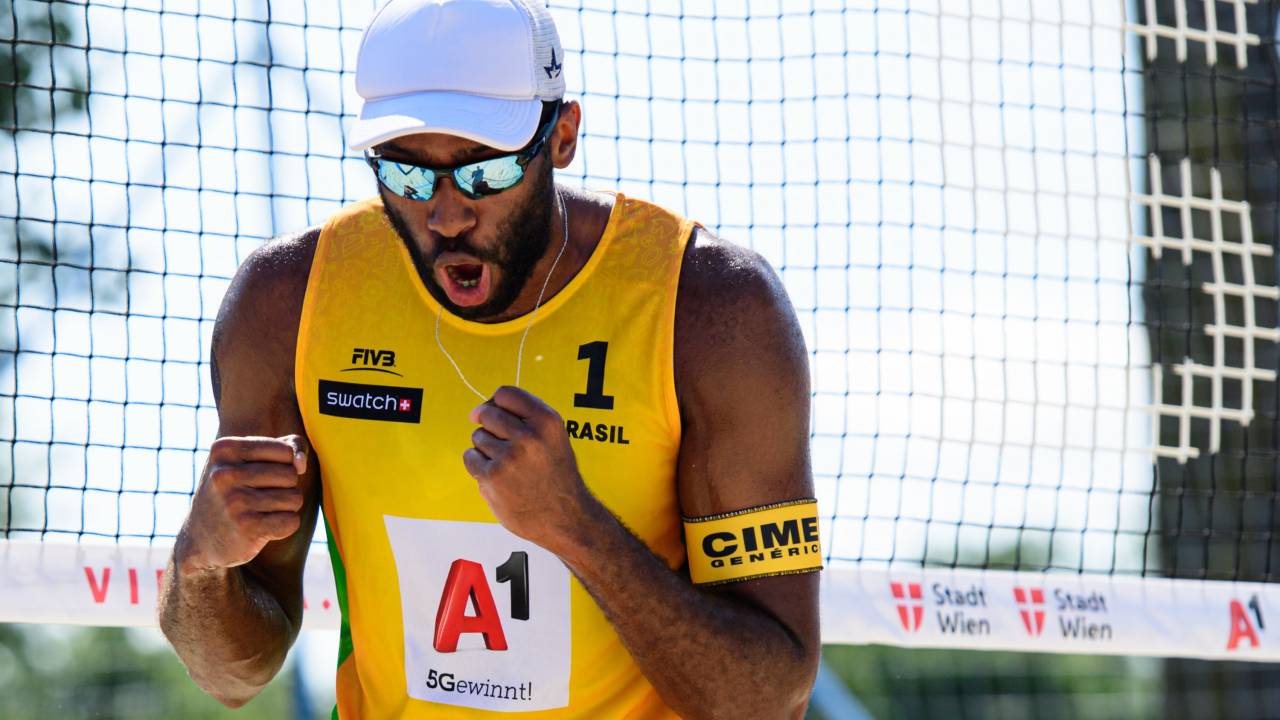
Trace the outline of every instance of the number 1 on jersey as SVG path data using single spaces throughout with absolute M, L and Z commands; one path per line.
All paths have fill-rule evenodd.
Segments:
M 610 410 L 614 408 L 614 396 L 604 394 L 604 380 L 605 366 L 608 348 L 608 343 L 604 341 L 596 341 L 579 346 L 578 360 L 589 360 L 587 386 L 585 393 L 574 393 L 574 407 Z

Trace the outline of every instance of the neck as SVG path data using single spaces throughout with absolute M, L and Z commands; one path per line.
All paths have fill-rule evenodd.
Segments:
M 598 227 L 593 214 L 588 212 L 588 202 L 577 194 L 555 185 L 555 193 L 560 199 L 554 201 L 550 226 L 551 237 L 547 249 L 530 274 L 529 279 L 515 301 L 503 313 L 474 320 L 484 323 L 498 323 L 524 316 L 535 311 L 539 304 L 544 304 L 567 286 L 589 260 L 603 232 L 603 226 Z M 565 214 L 569 217 L 566 235 Z

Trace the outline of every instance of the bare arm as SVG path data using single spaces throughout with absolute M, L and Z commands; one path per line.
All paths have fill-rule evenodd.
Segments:
M 764 262 L 745 251 L 711 243 L 690 249 L 682 279 L 677 330 L 677 378 L 683 426 L 678 480 L 683 514 L 699 517 L 813 495 L 808 452 L 809 395 L 807 357 L 790 302 Z M 644 672 L 669 704 L 685 717 L 801 717 L 816 673 L 818 650 L 817 573 L 758 579 L 704 589 L 671 572 L 615 521 L 615 529 L 601 535 L 606 545 L 567 562 L 602 607 Z M 600 557 L 627 559 L 600 563 Z
M 164 576 L 159 604 L 160 627 L 200 687 L 229 707 L 239 707 L 254 697 L 277 673 L 300 628 L 302 613 L 302 573 L 319 506 L 318 463 L 312 461 L 293 390 L 293 366 L 298 320 L 315 237 L 314 232 L 269 243 L 246 258 L 228 290 L 215 327 L 211 352 L 214 392 L 219 414 L 219 431 Z
M 554 411 L 523 391 L 506 387 L 472 416 L 482 425 L 464 459 L 498 518 L 511 530 L 554 551 L 594 597 L 649 680 L 672 709 L 689 718 L 802 717 L 815 676 L 819 652 L 817 573 L 768 577 L 703 589 L 670 569 L 577 482 L 537 483 L 530 478 L 579 478 L 562 424 Z M 758 256 L 702 237 L 686 256 L 677 315 L 677 382 L 684 428 L 677 476 L 683 513 L 698 517 L 813 496 L 808 447 L 809 395 L 807 357 L 793 311 L 778 280 Z

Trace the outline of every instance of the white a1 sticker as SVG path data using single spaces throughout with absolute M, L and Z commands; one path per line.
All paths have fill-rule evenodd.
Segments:
M 571 650 L 570 575 L 557 556 L 512 534 L 498 524 L 401 518 L 388 515 L 383 517 L 397 568 L 402 605 L 407 690 L 410 697 L 431 702 L 496 711 L 519 712 L 560 708 L 568 705 Z

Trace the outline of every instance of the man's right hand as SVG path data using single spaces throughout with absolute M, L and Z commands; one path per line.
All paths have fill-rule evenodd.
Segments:
M 184 572 L 197 572 L 235 567 L 252 561 L 269 542 L 289 537 L 300 528 L 304 497 L 298 478 L 306 471 L 309 449 L 303 436 L 293 434 L 281 438 L 220 436 L 212 445 L 201 482 L 194 495 L 189 515 L 175 547 L 175 558 Z

